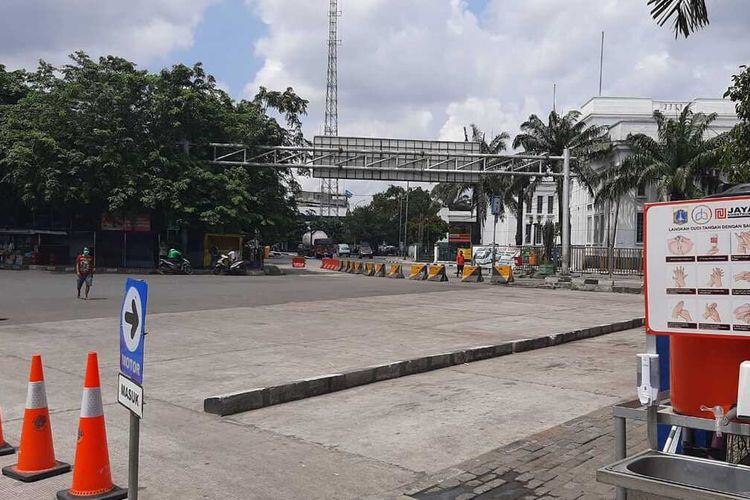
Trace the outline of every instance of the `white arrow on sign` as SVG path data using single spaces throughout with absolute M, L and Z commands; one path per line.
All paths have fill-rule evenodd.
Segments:
M 135 287 L 129 288 L 124 301 L 121 313 L 123 318 L 121 322 L 122 328 L 121 334 L 129 351 L 135 352 L 140 344 L 142 335 L 142 321 L 143 317 L 141 307 L 141 298 L 139 292 Z

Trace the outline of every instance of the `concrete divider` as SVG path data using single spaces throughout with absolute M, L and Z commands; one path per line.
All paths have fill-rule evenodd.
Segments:
M 363 262 L 357 261 L 355 264 L 355 274 L 364 274 L 365 270 L 365 267 Z
M 384 263 L 376 263 L 375 266 L 375 271 L 374 276 L 377 277 L 384 277 L 386 276 L 385 265 Z
M 357 273 L 356 272 L 356 268 L 357 262 L 355 261 L 350 261 L 350 266 L 348 271 L 347 272 L 351 274 Z
M 204 412 L 224 416 L 321 395 L 371 383 L 501 356 L 559 345 L 565 343 L 644 326 L 644 317 L 634 319 L 533 338 L 513 340 L 499 344 L 479 346 L 423 356 L 417 358 L 386 363 L 340 373 L 335 373 L 298 380 L 283 384 L 208 397 L 204 401 Z
M 388 278 L 395 279 L 404 279 L 404 275 L 402 269 L 402 264 L 398 263 L 392 263 L 390 267 L 390 271 L 387 275 Z
M 412 264 L 410 268 L 410 274 L 407 279 L 414 280 L 423 280 L 427 279 L 427 264 Z
M 462 282 L 483 282 L 482 270 L 480 266 L 475 266 L 465 265 L 461 279 Z
M 514 280 L 512 269 L 512 267 L 508 265 L 495 265 L 492 269 L 491 281 L 489 282 L 492 284 L 507 284 L 513 282 Z
M 336 270 L 340 272 L 344 271 L 346 267 L 347 263 L 343 260 L 339 260 L 339 265 L 337 269 Z
M 446 274 L 446 270 L 445 265 L 439 264 L 434 265 L 430 265 L 428 268 L 428 273 L 427 280 L 430 281 L 445 282 L 449 281 L 449 280 Z

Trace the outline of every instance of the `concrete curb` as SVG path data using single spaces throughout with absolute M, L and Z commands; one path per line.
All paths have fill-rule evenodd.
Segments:
M 230 415 L 274 405 L 322 395 L 376 382 L 411 375 L 462 364 L 522 352 L 539 349 L 643 326 L 644 318 L 635 319 L 533 338 L 510 341 L 501 344 L 475 347 L 373 366 L 341 373 L 329 374 L 295 381 L 275 386 L 258 388 L 210 397 L 204 399 L 204 411 L 221 416 Z

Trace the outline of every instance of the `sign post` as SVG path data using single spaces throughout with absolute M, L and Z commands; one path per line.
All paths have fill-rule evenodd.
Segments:
M 137 500 L 138 496 L 139 439 L 140 429 L 140 420 L 143 416 L 143 368 L 146 308 L 147 302 L 148 286 L 145 281 L 128 278 L 125 287 L 125 294 L 120 316 L 120 372 L 118 376 L 118 402 L 130 411 L 129 456 L 128 499 Z
M 501 201 L 497 196 L 493 196 L 491 200 L 491 211 L 494 216 L 493 236 L 492 251 L 492 268 L 494 269 L 496 262 L 496 229 L 500 213 L 502 208 Z

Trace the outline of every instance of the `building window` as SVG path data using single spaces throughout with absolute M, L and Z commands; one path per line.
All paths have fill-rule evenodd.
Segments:
M 554 197 L 555 196 L 552 195 L 548 196 L 548 203 L 547 212 L 548 214 L 552 214 L 553 213 L 554 203 Z
M 637 187 L 636 194 L 637 198 L 646 198 L 646 190 L 644 185 L 640 185 Z
M 539 214 L 543 212 L 543 203 L 544 197 L 542 196 L 538 196 L 537 199 L 537 208 L 536 213 L 540 213 Z
M 592 243 L 593 231 L 593 218 L 590 214 L 587 218 L 586 231 L 586 240 L 587 244 L 591 244 Z
M 636 217 L 636 231 L 635 240 L 637 244 L 643 244 L 644 215 L 643 212 L 637 212 Z
M 534 225 L 534 244 L 539 246 L 542 242 L 542 235 L 541 226 L 539 223 L 535 224 Z
M 531 242 L 531 237 L 532 225 L 528 223 L 525 226 L 524 244 L 530 244 Z
M 605 225 L 605 219 L 604 214 L 597 214 L 595 217 L 595 245 L 601 245 L 604 243 Z
M 524 200 L 526 204 L 526 213 L 531 213 L 532 211 L 532 201 L 531 199 L 528 199 Z

